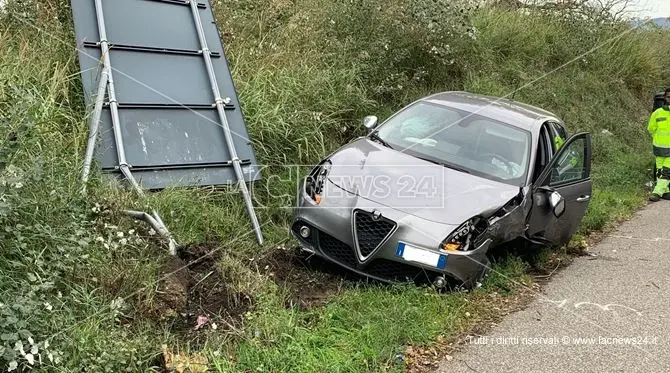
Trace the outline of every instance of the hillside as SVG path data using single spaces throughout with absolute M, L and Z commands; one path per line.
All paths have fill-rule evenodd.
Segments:
M 660 27 L 665 28 L 670 28 L 670 19 L 666 18 L 656 18 L 652 20 L 653 23 Z
M 664 29 L 670 29 L 670 19 L 666 18 L 658 17 L 660 18 L 654 18 L 650 20 L 649 21 L 649 25 L 651 25 Z M 631 21 L 631 26 L 636 27 L 644 24 L 646 21 L 638 19 L 635 19 Z
M 87 111 L 83 103 L 68 3 L 58 0 L 9 0 L 0 14 L 0 164 L 2 168 L 0 214 L 0 368 L 40 366 L 49 371 L 146 371 L 160 360 L 162 348 L 208 359 L 210 366 L 221 372 L 274 371 L 404 371 L 412 360 L 406 346 L 429 346 L 494 319 L 514 306 L 533 285 L 531 274 L 556 268 L 556 257 L 565 258 L 566 249 L 545 251 L 532 260 L 514 255 L 497 257 L 494 274 L 477 291 L 438 293 L 431 289 L 402 284 L 391 286 L 372 284 L 326 270 L 309 270 L 291 253 L 295 243 L 287 232 L 298 174 L 343 143 L 363 133 L 360 118 L 373 113 L 382 119 L 414 99 L 436 91 L 463 90 L 494 95 L 516 94 L 514 99 L 554 111 L 566 122 L 569 132 L 590 131 L 593 135 L 593 198 L 579 235 L 606 229 L 643 204 L 653 159 L 645 126 L 654 93 L 670 82 L 665 56 L 657 52 L 670 46 L 669 32 L 631 30 L 628 25 L 581 17 L 556 17 L 540 11 L 524 13 L 488 6 L 473 6 L 474 1 L 366 0 L 352 3 L 327 0 L 255 0 L 212 2 L 258 158 L 266 166 L 265 180 L 253 188 L 267 244 L 257 248 L 241 198 L 228 190 L 172 189 L 150 194 L 145 201 L 94 173 L 87 198 L 80 193 L 80 170 L 87 139 Z M 130 208 L 140 210 L 156 209 L 181 245 L 180 259 L 170 258 L 165 247 L 145 225 L 128 219 L 120 211 Z M 196 316 L 208 316 L 206 327 L 195 330 Z

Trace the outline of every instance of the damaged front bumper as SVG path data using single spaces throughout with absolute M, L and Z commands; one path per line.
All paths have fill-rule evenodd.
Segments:
M 303 190 L 298 199 L 297 210 L 290 230 L 305 250 L 359 274 L 385 282 L 424 279 L 431 281 L 440 276 L 452 277 L 469 287 L 475 285 L 488 271 L 490 264 L 486 254 L 491 244 L 491 239 L 480 237 L 471 251 L 444 251 L 438 249 L 443 239 L 457 227 L 420 218 L 374 202 L 341 189 L 327 180 L 325 188 L 338 188 L 340 192 L 336 198 L 325 198 L 318 204 Z M 331 196 L 335 193 L 324 193 Z

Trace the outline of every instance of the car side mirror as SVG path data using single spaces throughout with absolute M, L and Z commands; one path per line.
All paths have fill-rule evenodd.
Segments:
M 552 191 L 549 196 L 549 200 L 553 213 L 557 218 L 559 217 L 564 213 L 565 209 L 565 200 L 561 194 L 556 191 Z
M 370 131 L 376 127 L 378 120 L 379 119 L 375 116 L 365 116 L 363 120 L 363 125 Z

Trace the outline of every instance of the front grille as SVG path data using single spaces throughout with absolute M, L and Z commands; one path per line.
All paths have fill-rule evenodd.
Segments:
M 427 270 L 404 263 L 385 259 L 375 259 L 365 268 L 365 272 L 372 276 L 391 281 L 399 281 L 412 280 L 414 281 L 422 279 L 434 277 L 435 273 Z
M 357 261 L 353 250 L 351 247 L 335 238 L 321 231 L 319 233 L 319 245 L 323 253 L 332 259 L 341 263 L 342 264 L 352 268 L 355 268 Z
M 356 240 L 357 248 L 363 258 L 367 257 L 373 253 L 376 248 L 380 246 L 394 229 L 395 229 L 396 225 L 393 221 L 383 217 L 375 221 L 371 213 L 362 211 L 355 211 L 354 213 Z

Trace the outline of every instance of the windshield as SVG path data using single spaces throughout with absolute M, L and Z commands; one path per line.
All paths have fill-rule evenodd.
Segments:
M 373 134 L 393 149 L 465 172 L 510 184 L 522 186 L 525 182 L 530 152 L 530 136 L 529 132 L 483 116 L 428 102 L 417 102 L 396 114 L 384 123 Z

